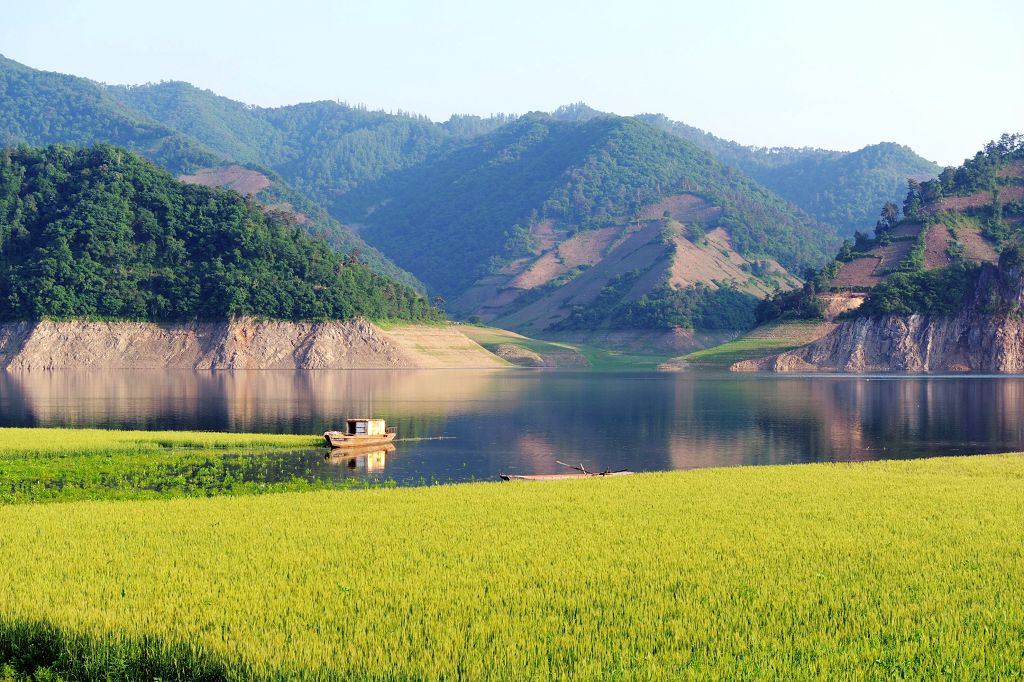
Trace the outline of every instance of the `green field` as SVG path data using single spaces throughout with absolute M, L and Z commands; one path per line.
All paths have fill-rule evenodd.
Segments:
M 674 359 L 675 363 L 682 362 L 689 366 L 719 369 L 725 369 L 739 361 L 764 357 L 795 349 L 808 343 L 817 337 L 821 323 L 816 321 L 808 322 L 793 321 L 780 323 L 771 323 L 752 330 L 742 337 L 710 348 L 702 349 Z
M 8 661 L 8 676 L 59 673 L 69 679 L 369 679 L 373 680 L 536 679 L 1006 679 L 1020 677 L 1024 655 L 1024 455 L 1004 455 L 889 462 L 714 469 L 543 484 L 488 484 L 156 501 L 0 505 L 0 661 Z
M 356 481 L 320 481 L 289 461 L 287 453 L 298 450 L 323 449 L 323 438 L 306 436 L 186 432 L 128 431 L 84 429 L 0 428 L 0 503 L 15 503 L 101 499 L 134 499 L 187 496 L 234 495 L 357 485 Z
M 653 371 L 662 363 L 669 359 L 667 355 L 601 347 L 595 345 L 571 342 L 539 340 L 498 328 L 469 325 L 464 325 L 459 328 L 464 334 L 492 352 L 501 344 L 515 345 L 546 358 L 563 358 L 567 356 L 581 358 L 584 362 L 575 363 L 555 364 L 564 367 L 585 367 L 600 371 Z

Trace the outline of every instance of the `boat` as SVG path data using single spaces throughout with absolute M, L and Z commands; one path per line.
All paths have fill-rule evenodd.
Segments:
M 585 467 L 581 464 L 575 466 L 556 461 L 557 464 L 576 470 L 576 473 L 549 474 L 499 474 L 502 481 L 545 481 L 566 480 L 597 477 L 602 477 L 632 475 L 634 472 L 626 470 L 612 471 L 606 470 L 599 472 L 595 472 L 587 471 Z
M 367 446 L 389 443 L 394 440 L 398 431 L 392 427 L 387 427 L 384 419 L 355 418 L 346 420 L 346 427 L 344 431 L 327 431 L 323 434 L 328 446 L 333 449 L 342 448 L 359 448 Z
M 624 471 L 593 472 L 589 473 L 563 474 L 499 474 L 501 479 L 505 481 L 548 481 L 577 479 L 599 477 L 631 475 L 636 472 L 622 470 Z

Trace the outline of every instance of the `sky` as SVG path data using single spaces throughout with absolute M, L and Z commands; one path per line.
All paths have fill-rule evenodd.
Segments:
M 1018 0 L 840 2 L 689 0 L 456 2 L 290 0 L 286 2 L 193 0 L 153 3 L 136 0 L 4 0 L 0 54 L 35 68 L 69 73 L 116 85 L 179 79 L 246 103 L 269 107 L 328 98 L 388 111 L 405 110 L 445 121 L 452 113 L 477 114 L 542 112 L 577 101 L 617 114 L 660 113 L 740 143 L 762 146 L 805 146 L 850 150 L 881 141 L 896 141 L 943 165 L 955 165 L 1004 132 L 1024 132 L 1024 4 Z

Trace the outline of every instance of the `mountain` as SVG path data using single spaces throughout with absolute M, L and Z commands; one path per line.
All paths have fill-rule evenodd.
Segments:
M 692 190 L 708 184 L 702 165 L 713 162 L 703 154 L 699 162 L 636 163 L 645 155 L 652 159 L 670 158 L 686 145 L 638 124 L 646 133 L 623 135 L 630 150 L 609 165 L 590 153 L 601 147 L 598 113 L 578 107 L 577 126 L 560 124 L 573 113 L 565 106 L 553 116 L 499 117 L 453 117 L 441 125 L 417 116 L 369 111 L 332 101 L 273 108 L 251 107 L 183 83 L 162 83 L 135 87 L 110 87 L 107 91 L 121 103 L 193 137 L 219 153 L 271 168 L 339 218 L 449 299 L 449 308 L 458 314 L 500 318 L 525 329 L 534 323 L 509 317 L 509 308 L 494 301 L 515 298 L 516 307 L 561 283 L 577 269 L 596 264 L 592 243 L 579 263 L 571 253 L 586 236 L 561 246 L 581 230 L 616 225 L 618 234 L 640 206 L 658 203 L 651 190 L 693 174 Z M 791 239 L 786 225 L 777 231 L 766 224 L 808 220 L 761 187 L 752 195 L 755 184 L 733 172 L 711 183 L 717 201 L 729 204 L 729 213 L 707 229 L 713 234 L 689 244 L 685 258 L 674 258 L 668 243 L 646 249 L 663 261 L 660 276 L 648 275 L 646 292 L 660 294 L 658 308 L 682 308 L 684 313 L 668 316 L 690 325 L 694 318 L 710 321 L 715 315 L 701 313 L 711 299 L 720 304 L 725 294 L 688 296 L 683 303 L 667 295 L 662 285 L 671 282 L 684 288 L 704 284 L 709 292 L 717 289 L 716 280 L 751 295 L 744 303 L 748 313 L 754 297 L 797 283 L 771 255 L 798 269 L 821 261 L 830 246 L 828 231 L 813 225 L 809 239 Z M 635 277 L 621 265 L 605 265 L 584 277 L 600 290 L 621 275 Z M 672 276 L 665 264 L 682 260 L 702 263 L 694 277 Z M 527 296 L 517 296 L 524 281 L 514 263 L 531 259 L 540 264 L 531 270 Z M 589 206 L 569 195 L 582 192 L 608 205 Z M 596 238 L 604 251 L 626 240 L 606 239 L 607 229 Z M 560 305 L 566 312 L 588 303 L 585 296 Z M 601 322 L 576 314 L 574 324 L 588 326 Z M 571 187 L 570 174 L 595 188 Z M 551 259 L 560 261 L 553 276 L 547 276 Z M 672 151 L 664 154 L 656 147 L 667 143 Z M 635 248 L 636 238 L 616 258 Z M 700 220 L 685 229 L 701 231 Z M 635 313 L 623 319 L 640 321 Z M 683 156 L 700 152 L 690 147 Z M 633 264 L 648 270 L 650 263 Z
M 958 168 L 945 168 L 936 180 L 909 183 L 901 220 L 896 205 L 886 205 L 872 240 L 862 235 L 854 243 L 846 242 L 833 265 L 825 269 L 830 290 L 861 298 L 864 302 L 845 316 L 851 318 L 825 337 L 800 350 L 750 364 L 743 369 L 873 371 L 1021 371 L 1024 367 L 1023 331 L 1020 324 L 1024 296 L 1024 135 L 1003 135 Z
M 396 267 L 382 254 L 369 246 L 312 201 L 294 190 L 282 177 L 260 163 L 260 158 L 250 154 L 232 155 L 240 149 L 216 150 L 191 136 L 155 120 L 143 112 L 128 106 L 112 95 L 118 91 L 82 78 L 35 70 L 0 56 L 0 147 L 22 144 L 37 146 L 57 143 L 87 145 L 99 142 L 114 144 L 136 152 L 177 174 L 195 176 L 196 171 L 207 170 L 206 179 L 216 177 L 216 173 L 243 161 L 252 173 L 264 176 L 255 197 L 263 203 L 285 209 L 294 208 L 298 222 L 309 232 L 321 235 L 336 248 L 347 253 L 356 250 L 374 270 L 421 290 L 423 285 L 409 274 Z M 226 117 L 220 123 L 222 129 L 232 129 L 238 121 Z M 241 129 L 244 137 L 254 134 L 249 127 Z M 224 114 L 218 110 L 208 120 Z
M 821 264 L 836 244 L 834 229 L 808 212 L 842 224 L 864 226 L 864 196 L 890 196 L 889 186 L 917 156 L 898 145 L 880 145 L 850 154 L 812 150 L 759 150 L 738 145 L 657 116 L 612 117 L 581 104 L 562 107 L 550 115 L 476 117 L 455 116 L 443 123 L 404 113 L 391 114 L 329 101 L 270 108 L 245 105 L 181 82 L 109 87 L 78 78 L 41 73 L 5 59 L 0 65 L 7 95 L 0 103 L 9 142 L 118 140 L 177 172 L 187 182 L 236 188 L 346 252 L 359 251 L 375 270 L 422 289 L 420 281 L 447 298 L 450 311 L 540 332 L 626 325 L 704 327 L 747 324 L 759 298 L 796 287 L 805 268 Z
M 915 303 L 902 306 L 896 302 L 910 286 L 910 280 L 924 272 L 996 263 L 1003 248 L 1020 237 L 1024 221 L 1024 151 L 1019 137 L 1006 135 L 998 142 L 993 142 L 960 167 L 944 169 L 937 179 L 921 183 L 911 182 L 903 204 L 903 216 L 900 220 L 895 205 L 889 205 L 876 225 L 874 239 L 862 235 L 852 244 L 848 242 L 841 251 L 836 263 L 838 270 L 831 281 L 832 289 L 875 293 L 865 311 L 888 312 L 911 312 L 919 308 Z M 896 297 L 885 304 L 883 296 Z
M 644 114 L 638 118 L 656 127 L 688 140 L 712 154 L 724 163 L 737 167 L 769 189 L 803 209 L 822 222 L 834 225 L 842 236 L 852 236 L 855 231 L 867 229 L 874 221 L 877 208 L 887 201 L 899 201 L 905 192 L 907 180 L 911 178 L 920 181 L 936 177 L 940 169 L 938 165 L 919 156 L 908 147 L 889 142 L 870 145 L 854 152 L 843 152 L 809 148 L 762 148 L 745 146 L 716 136 L 683 123 L 672 121 L 660 114 Z
M 652 305 L 652 298 L 663 300 L 662 308 L 694 308 L 671 295 L 675 290 L 701 288 L 696 297 L 702 301 L 721 287 L 763 296 L 775 286 L 790 287 L 797 281 L 786 271 L 820 263 L 835 239 L 831 231 L 738 172 L 689 143 L 631 118 L 600 116 L 581 122 L 560 121 L 546 114 L 532 114 L 432 155 L 421 163 L 347 193 L 336 206 L 346 220 L 359 225 L 361 235 L 451 300 L 450 308 L 463 315 L 476 315 L 532 331 L 605 325 L 622 316 L 622 307 Z M 599 304 L 603 314 L 576 316 L 580 308 Z M 674 318 L 690 327 L 692 309 Z
M 371 272 L 367 267 L 335 252 L 294 226 L 290 213 L 269 212 L 236 192 L 183 183 L 161 168 L 130 151 L 107 144 L 84 148 L 55 145 L 44 148 L 16 147 L 0 152 L 0 320 L 25 320 L 87 318 L 173 321 L 251 317 L 291 320 L 347 319 L 361 316 L 376 319 L 442 320 L 443 316 L 413 290 Z
M 243 104 L 178 81 L 139 86 L 107 86 L 107 93 L 124 105 L 192 137 L 227 158 L 271 168 L 299 190 L 330 210 L 339 197 L 367 182 L 377 181 L 388 173 L 415 165 L 450 141 L 469 138 L 490 131 L 510 121 L 508 117 L 453 116 L 441 125 L 423 116 L 384 113 L 328 100 L 275 108 L 264 108 Z
M 176 173 L 184 172 L 219 162 L 221 157 L 197 141 L 180 135 L 173 130 L 132 110 L 105 94 L 104 89 L 89 80 L 56 73 L 39 71 L 0 56 L 0 146 L 23 144 L 38 146 L 59 143 L 90 144 L 94 142 L 105 142 L 121 146 L 141 154 Z

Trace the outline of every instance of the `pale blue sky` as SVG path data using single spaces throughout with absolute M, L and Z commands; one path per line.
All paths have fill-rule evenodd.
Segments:
M 334 98 L 386 110 L 405 109 L 443 120 L 453 113 L 522 113 L 582 100 L 597 108 L 622 114 L 657 112 L 747 144 L 855 148 L 884 139 L 909 144 L 926 157 L 947 164 L 958 163 L 1001 132 L 1024 131 L 1024 4 L 1018 0 L 805 2 L 698 2 L 517 0 L 513 2 L 333 2 L 314 0 L 228 2 L 181 0 L 153 3 L 136 0 L 7 0 L 0 29 L 0 53 L 36 68 L 71 73 L 114 84 L 180 79 L 251 104 L 274 105 Z

